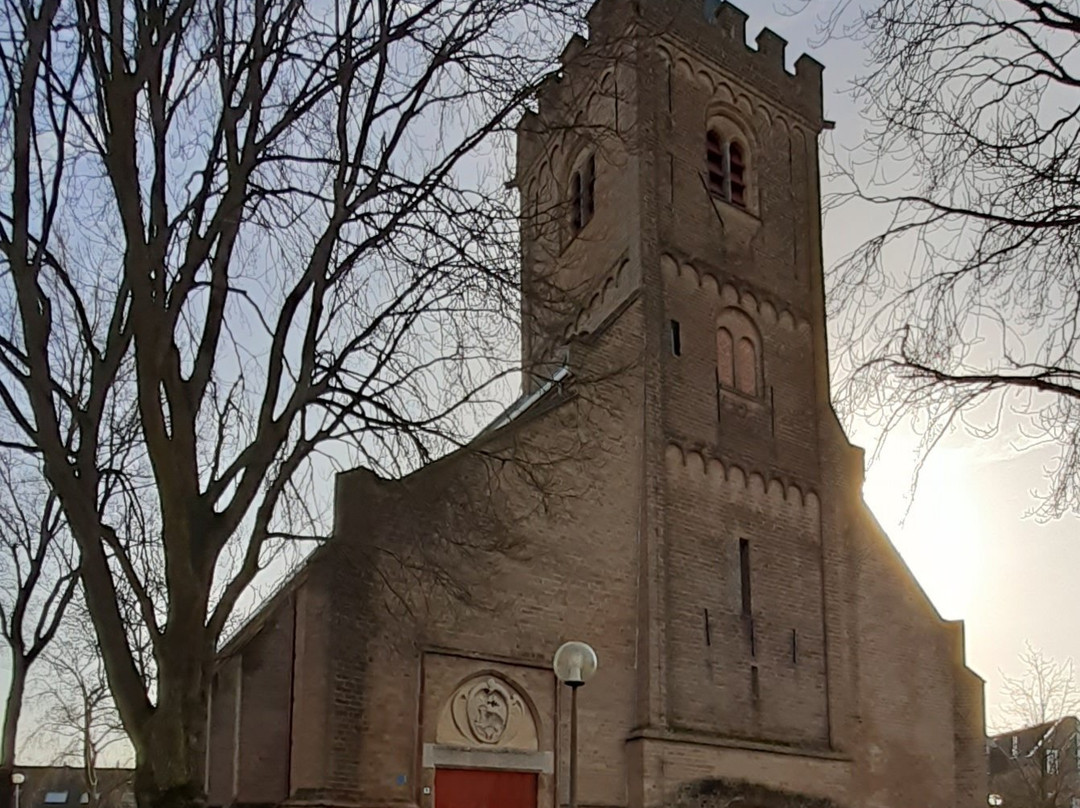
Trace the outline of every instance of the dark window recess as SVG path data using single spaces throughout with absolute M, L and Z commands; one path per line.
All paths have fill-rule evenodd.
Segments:
M 749 541 L 745 539 L 739 539 L 739 548 L 740 579 L 741 593 L 741 607 L 743 616 L 748 617 L 752 616 L 752 603 Z
M 739 142 L 723 140 L 717 132 L 709 130 L 706 136 L 707 185 L 711 193 L 741 207 L 746 207 L 747 199 L 747 161 L 745 149 Z
M 715 393 L 717 412 L 717 419 L 720 423 L 723 419 L 721 397 L 721 392 L 722 388 L 719 368 L 718 366 L 715 371 Z
M 575 172 L 572 177 L 571 182 L 571 222 L 575 233 L 581 230 L 584 225 L 583 212 L 583 203 L 582 176 L 580 172 Z
M 752 697 L 755 703 L 759 701 L 760 697 L 760 688 L 758 667 L 754 664 L 751 668 L 751 685 Z
M 752 603 L 749 541 L 745 539 L 739 539 L 739 548 L 740 581 L 741 601 L 741 611 L 748 635 L 751 659 L 756 657 L 756 642 L 755 629 L 752 611 Z
M 675 174 L 674 159 L 673 155 L 669 154 L 669 202 L 673 203 L 675 196 Z
M 675 320 L 670 320 L 671 340 L 671 349 L 674 356 L 681 356 L 681 331 L 679 321 Z
M 584 223 L 588 223 L 591 219 L 595 210 L 595 178 L 596 174 L 595 157 L 591 154 L 585 164 L 583 171 L 583 201 Z
M 591 154 L 584 163 L 573 175 L 571 179 L 571 224 L 575 234 L 584 228 L 591 219 L 595 211 L 595 157 Z
M 744 207 L 746 203 L 745 160 L 742 148 L 738 143 L 732 142 L 729 146 L 729 160 L 730 200 L 733 204 Z
M 791 634 L 791 653 L 792 663 L 796 665 L 798 664 L 798 643 L 797 630 L 792 629 Z
M 726 198 L 725 167 L 724 147 L 719 135 L 713 131 L 708 131 L 707 136 L 707 159 L 708 185 L 710 192 Z
M 711 646 L 711 633 L 710 616 L 708 608 L 703 608 L 704 618 L 705 643 L 707 646 Z

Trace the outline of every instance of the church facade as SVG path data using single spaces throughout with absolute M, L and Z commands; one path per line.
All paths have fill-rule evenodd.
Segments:
M 977 808 L 987 801 L 982 680 L 965 666 L 962 623 L 942 621 L 862 502 L 863 456 L 847 440 L 830 405 L 822 260 L 817 140 L 822 128 L 822 66 L 804 55 L 787 71 L 784 41 L 766 28 L 748 49 L 744 14 L 726 2 L 707 20 L 698 0 L 598 0 L 589 15 L 589 38 L 569 41 L 561 70 L 519 125 L 517 183 L 522 198 L 522 347 L 528 374 L 521 399 L 467 447 L 401 480 L 383 480 L 363 468 L 338 476 L 334 536 L 224 649 L 212 688 L 206 776 L 210 805 L 407 806 L 421 808 L 557 808 L 569 801 L 569 692 L 552 674 L 551 655 L 566 640 L 588 641 L 599 655 L 599 671 L 578 693 L 578 803 L 589 808 L 668 806 Z

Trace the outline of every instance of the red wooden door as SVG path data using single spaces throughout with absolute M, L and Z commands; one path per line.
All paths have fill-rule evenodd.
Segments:
M 537 808 L 537 774 L 525 772 L 455 769 L 437 769 L 435 777 L 435 808 Z

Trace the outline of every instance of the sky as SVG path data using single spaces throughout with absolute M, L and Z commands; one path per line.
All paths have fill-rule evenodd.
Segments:
M 1030 515 L 1039 502 L 1033 493 L 1045 485 L 1044 468 L 1053 460 L 1053 447 L 1022 449 L 1019 433 L 1004 430 L 994 439 L 979 440 L 962 433 L 952 434 L 930 456 L 920 474 L 913 498 L 911 491 L 917 453 L 913 435 L 898 433 L 889 437 L 882 452 L 867 469 L 864 498 L 943 617 L 965 620 L 968 665 L 986 680 L 987 719 L 993 730 L 1001 697 L 1002 676 L 1020 673 L 1018 658 L 1026 643 L 1059 660 L 1080 658 L 1080 613 L 1073 601 L 1076 574 L 1080 571 L 1080 517 L 1070 516 L 1051 522 L 1039 522 Z M 809 0 L 805 7 L 783 0 L 746 0 L 735 3 L 748 13 L 747 36 L 751 43 L 764 25 L 788 39 L 788 68 L 805 51 L 825 65 L 825 116 L 836 123 L 835 131 L 823 135 L 838 152 L 860 140 L 864 128 L 860 112 L 845 90 L 865 64 L 861 44 L 848 40 L 819 41 L 817 18 L 835 0 Z M 823 221 L 826 268 L 853 246 L 852 237 L 873 235 L 875 223 L 846 210 Z M 868 458 L 880 434 L 863 423 L 848 430 L 851 441 L 866 448 Z
M 877 460 L 869 467 L 863 496 L 942 616 L 966 621 L 968 664 L 987 681 L 986 694 L 991 726 L 1000 698 L 1002 675 L 1019 673 L 1017 657 L 1027 642 L 1055 659 L 1080 658 L 1080 611 L 1072 606 L 1073 578 L 1080 569 L 1080 517 L 1070 516 L 1044 524 L 1029 516 L 1039 502 L 1033 494 L 1044 482 L 1044 467 L 1053 459 L 1052 447 L 1018 451 L 1017 435 L 1006 432 L 991 440 L 978 440 L 962 434 L 951 435 L 925 462 L 913 499 L 910 495 L 916 454 L 914 438 L 901 433 L 891 437 Z M 810 6 L 795 13 L 772 0 L 742 0 L 736 4 L 750 15 L 746 32 L 751 43 L 765 25 L 789 40 L 788 65 L 807 51 L 825 65 L 826 117 L 836 122 L 835 132 L 826 135 L 838 150 L 859 140 L 864 125 L 857 108 L 844 92 L 849 81 L 863 66 L 859 43 L 839 40 L 817 42 L 816 14 L 835 0 L 809 0 Z M 835 262 L 851 244 L 852 234 L 872 234 L 874 222 L 843 213 L 824 220 L 825 265 Z M 853 442 L 869 449 L 879 437 L 871 427 L 857 424 L 849 433 Z

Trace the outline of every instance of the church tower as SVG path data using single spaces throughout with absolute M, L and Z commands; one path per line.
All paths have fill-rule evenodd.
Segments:
M 843 744 L 844 653 L 829 637 L 830 596 L 843 598 L 842 574 L 827 588 L 829 514 L 823 514 L 819 499 L 837 455 L 825 443 L 844 444 L 829 405 L 820 227 L 817 137 L 822 129 L 822 66 L 804 55 L 787 71 L 784 40 L 766 28 L 748 48 L 744 13 L 726 3 L 710 14 L 695 0 L 640 2 L 600 0 L 590 13 L 590 41 L 575 38 L 564 51 L 562 76 L 541 90 L 536 111 L 519 129 L 518 181 L 523 206 L 523 355 L 542 374 L 564 359 L 572 373 L 586 373 L 607 328 L 632 301 L 642 300 L 644 332 L 611 351 L 640 363 L 643 382 L 640 660 L 637 719 L 641 741 L 686 732 L 832 752 Z

